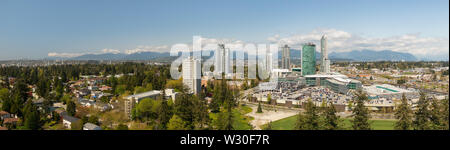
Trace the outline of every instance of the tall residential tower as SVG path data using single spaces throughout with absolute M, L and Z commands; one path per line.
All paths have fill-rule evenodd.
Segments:
M 328 59 L 327 42 L 327 36 L 325 35 L 323 35 L 321 39 L 321 63 L 320 72 L 325 73 L 329 73 L 330 71 L 330 60 Z
M 285 46 L 281 47 L 282 53 L 282 58 L 281 62 L 282 64 L 281 69 L 289 69 L 290 71 L 290 47 L 287 45 L 283 45 Z
M 200 92 L 201 88 L 201 64 L 200 60 L 190 57 L 188 58 L 183 60 L 182 66 L 182 70 L 183 84 L 189 87 L 190 92 L 196 94 Z

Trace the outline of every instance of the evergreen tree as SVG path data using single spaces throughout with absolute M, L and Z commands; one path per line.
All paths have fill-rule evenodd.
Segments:
M 172 116 L 172 114 L 170 108 L 167 103 L 168 102 L 164 100 L 161 104 L 159 110 L 158 115 L 159 113 L 158 118 L 158 120 L 160 123 L 162 129 L 166 129 L 167 127 L 167 125 L 170 120 Z
M 412 111 L 409 105 L 408 106 L 408 101 L 406 98 L 405 94 L 402 95 L 401 103 L 397 108 L 395 114 L 395 118 L 399 120 L 395 123 L 395 129 L 398 130 L 408 130 L 411 128 L 412 124 Z
M 8 111 L 6 112 L 10 112 L 11 106 L 10 94 L 8 89 L 7 88 L 3 88 L 1 89 L 0 90 L 0 101 L 2 102 L 2 106 L 1 110 Z
M 449 99 L 447 98 L 443 100 L 442 101 L 442 113 L 441 117 L 442 117 L 441 121 L 442 121 L 443 130 L 449 130 Z
M 211 108 L 211 112 L 216 113 L 220 111 L 220 103 L 222 96 L 222 90 L 220 85 L 216 85 L 218 86 L 214 86 L 213 93 L 213 95 L 211 103 L 209 105 L 210 110 Z
M 256 113 L 263 113 L 261 105 L 261 101 L 260 103 L 259 101 Z
M 182 119 L 188 129 L 194 129 L 194 120 L 195 116 L 194 111 L 193 96 L 189 95 L 185 92 L 185 93 L 182 92 L 179 97 L 179 98 L 176 99 L 175 106 L 175 113 L 177 116 L 178 117 Z
M 39 111 L 38 111 L 36 106 L 34 106 L 31 100 L 28 100 L 24 108 L 24 125 L 26 129 L 35 130 L 39 129 L 40 127 L 40 116 Z
M 23 119 L 23 112 L 22 108 L 23 108 L 25 103 L 29 98 L 29 94 L 28 96 L 29 89 L 27 85 L 25 84 L 23 79 L 17 79 L 13 89 L 12 90 L 12 101 L 10 111 L 10 113 L 15 114 L 16 114 Z
M 429 103 L 426 98 L 426 96 L 424 92 L 420 92 L 420 95 L 419 100 L 417 104 L 417 109 L 415 113 L 414 112 L 414 117 L 413 126 L 415 130 L 426 130 L 430 129 L 430 121 L 429 119 L 430 113 L 428 109 L 429 105 Z
M 368 100 L 367 94 L 360 90 L 356 94 L 357 98 L 356 99 L 356 106 L 354 107 L 352 115 L 353 119 L 351 122 L 352 122 L 352 128 L 355 130 L 368 130 L 372 129 L 370 127 L 369 118 L 370 118 L 368 109 L 364 106 L 364 102 Z
M 71 100 L 70 99 L 67 105 L 67 111 L 68 115 L 73 116 L 76 114 L 76 104 Z
M 441 103 L 435 98 L 433 98 L 431 102 L 430 111 L 430 115 L 429 117 L 431 126 L 430 128 L 435 130 L 442 129 L 442 123 L 441 119 L 443 118 L 442 115 Z
M 226 119 L 225 126 L 225 130 L 232 130 L 234 129 L 233 124 L 233 113 L 231 107 L 228 107 L 226 113 Z
M 304 112 L 299 112 L 296 123 L 295 124 L 295 129 L 298 130 L 308 130 L 306 123 L 306 119 L 304 114 L 302 113 Z
M 324 129 L 329 130 L 337 130 L 341 129 L 341 122 L 340 117 L 336 115 L 336 110 L 333 104 L 330 102 L 326 108 L 325 106 L 325 110 L 324 115 L 325 115 L 324 122 Z
M 319 115 L 319 111 L 317 107 L 316 107 L 312 101 L 313 100 L 308 100 L 308 102 L 306 104 L 304 115 L 304 119 L 305 129 L 308 130 L 316 130 L 320 129 Z
M 204 126 L 209 124 L 210 122 L 209 114 L 207 105 L 205 100 L 200 99 L 196 99 L 195 102 L 195 106 L 194 113 L 196 114 L 195 117 L 196 127 L 199 127 L 200 129 L 204 128 Z

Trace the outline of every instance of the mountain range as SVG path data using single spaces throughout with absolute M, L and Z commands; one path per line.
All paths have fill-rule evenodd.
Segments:
M 389 50 L 378 51 L 372 50 L 354 50 L 347 52 L 333 52 L 329 54 L 329 57 L 332 61 L 337 60 L 360 61 L 416 61 L 420 60 L 413 55 L 409 53 L 396 52 Z M 120 53 L 112 54 L 114 53 L 96 54 L 87 54 L 76 57 L 68 58 L 50 57 L 47 59 L 54 59 L 77 60 L 154 60 L 163 58 L 170 57 L 169 52 L 141 52 L 137 53 L 128 54 Z M 291 49 L 290 54 L 292 59 L 300 59 L 301 54 L 301 50 Z M 320 52 L 316 52 L 316 58 L 320 60 Z M 281 52 L 277 55 L 281 58 Z

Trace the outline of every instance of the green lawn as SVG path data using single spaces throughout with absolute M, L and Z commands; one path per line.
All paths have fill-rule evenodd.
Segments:
M 272 122 L 272 128 L 275 130 L 293 130 L 297 119 L 297 115 L 296 115 L 294 116 L 293 116 L 282 119 Z M 395 120 L 370 120 L 372 129 L 377 130 L 393 130 L 394 128 Z M 344 124 L 344 128 L 347 129 L 351 129 L 351 124 L 350 119 L 345 118 L 343 122 Z
M 253 110 L 250 107 L 246 106 L 240 106 L 240 107 L 233 109 L 233 126 L 235 130 L 251 130 L 252 128 L 252 126 L 248 123 L 254 118 L 247 116 L 244 115 L 248 113 L 249 113 Z M 217 120 L 218 114 L 216 113 L 210 113 L 210 118 L 212 118 L 213 122 L 216 120 Z

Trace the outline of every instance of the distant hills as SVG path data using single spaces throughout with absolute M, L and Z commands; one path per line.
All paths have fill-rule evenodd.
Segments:
M 412 54 L 408 53 L 395 52 L 390 50 L 377 51 L 373 50 L 352 50 L 354 51 L 346 52 L 333 52 L 328 55 L 329 59 L 333 61 L 339 60 L 356 61 L 418 61 L 418 59 L 414 56 Z M 291 57 L 300 59 L 301 51 L 302 50 L 298 50 L 292 49 L 290 55 L 291 53 Z M 320 59 L 321 55 L 321 53 L 320 52 L 316 52 L 316 59 Z
M 372 50 L 355 50 L 348 52 L 333 52 L 329 54 L 329 58 L 333 61 L 337 60 L 358 61 L 419 61 L 416 57 L 409 53 L 396 52 L 389 50 L 378 51 Z M 88 54 L 76 57 L 69 58 L 65 58 L 51 57 L 48 59 L 54 59 L 77 60 L 158 60 L 167 58 L 171 58 L 169 52 L 162 52 L 164 53 L 156 52 L 142 52 L 138 53 L 134 53 L 130 54 L 119 53 L 115 54 L 111 53 L 99 54 Z M 291 58 L 296 59 L 300 59 L 301 54 L 301 50 L 291 49 Z M 316 58 L 320 60 L 320 52 L 316 52 Z M 281 58 L 281 52 L 277 55 Z
M 418 59 L 414 56 L 412 54 L 408 53 L 395 52 L 390 50 L 377 51 L 369 50 L 352 50 L 354 51 L 346 52 L 341 52 L 339 53 L 333 52 L 329 54 L 329 58 L 332 60 L 333 59 L 348 59 L 358 61 L 418 61 Z

